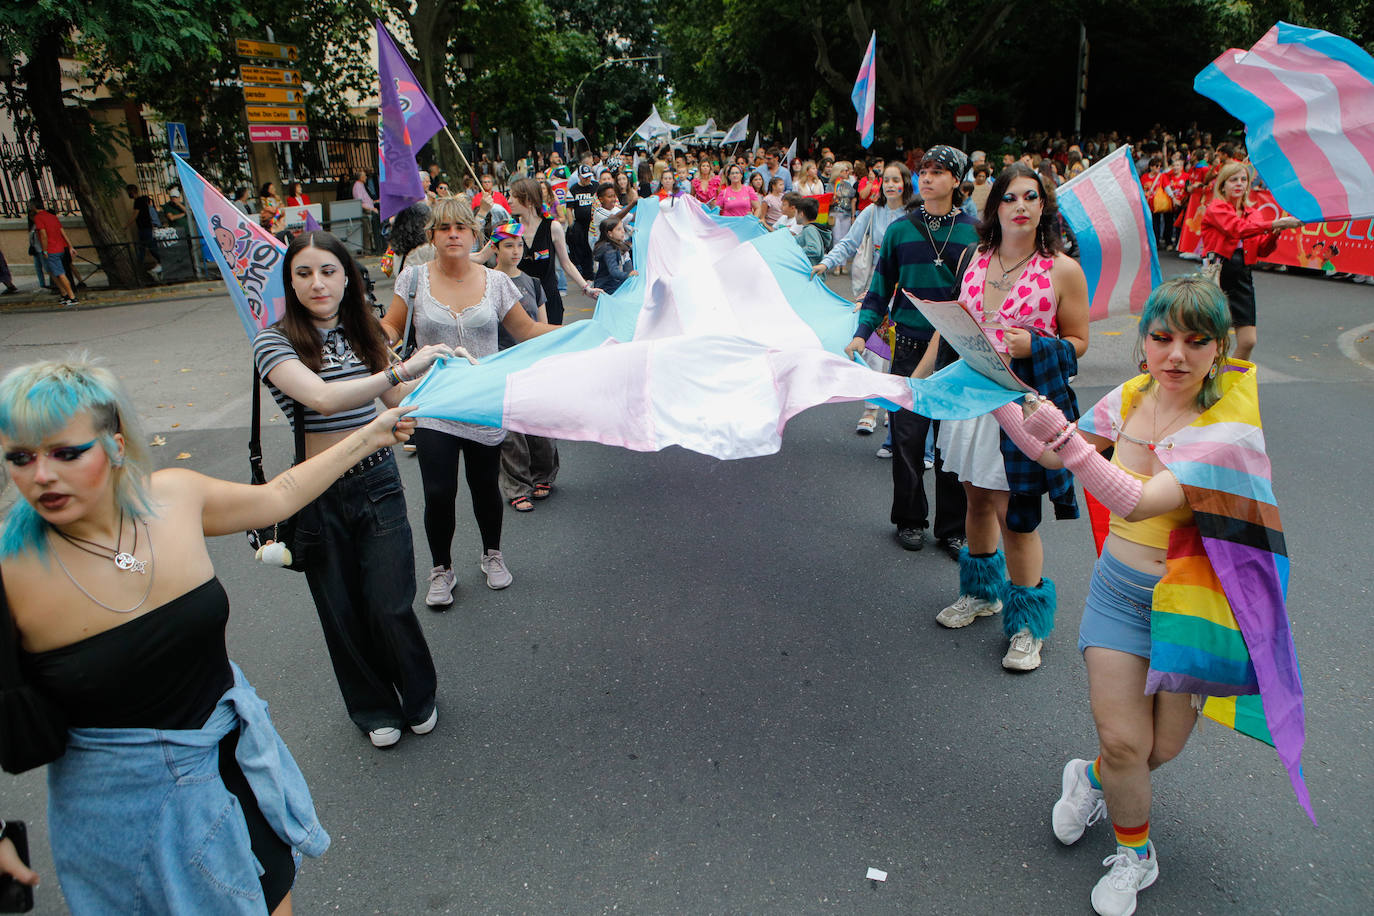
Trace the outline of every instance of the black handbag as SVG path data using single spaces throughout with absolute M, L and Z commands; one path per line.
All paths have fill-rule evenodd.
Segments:
M 292 561 L 285 568 L 300 572 L 306 569 L 305 559 L 295 542 L 295 527 L 298 513 L 269 527 L 249 530 L 246 534 L 249 544 L 255 551 L 271 541 L 281 543 L 291 552 Z M 255 368 L 253 376 L 251 433 L 249 446 L 250 456 L 250 484 L 262 485 L 267 482 L 263 468 L 261 441 L 261 380 Z M 304 409 L 300 403 L 293 401 L 293 425 L 295 452 L 293 466 L 305 461 L 304 426 Z
M 19 634 L 9 609 L 0 579 L 0 765 L 6 772 L 17 774 L 46 764 L 63 755 L 67 740 L 66 717 L 54 702 L 24 680 L 20 664 Z

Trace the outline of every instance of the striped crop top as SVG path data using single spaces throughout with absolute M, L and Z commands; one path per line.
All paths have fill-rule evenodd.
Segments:
M 1187 504 L 1163 514 L 1138 521 L 1129 521 L 1111 512 L 1109 519 L 1109 532 L 1130 542 L 1160 549 L 1167 549 L 1169 545 L 1169 534 L 1176 529 L 1193 524 L 1193 512 Z M 1150 480 L 1150 475 L 1141 474 L 1122 465 L 1114 452 L 1111 462 L 1142 482 Z
M 286 335 L 275 325 L 258 332 L 253 347 L 256 369 L 289 422 L 293 419 L 294 401 L 268 380 L 268 375 L 280 364 L 299 357 Z M 323 350 L 321 367 L 317 374 L 325 382 L 366 378 L 374 374 L 354 353 L 341 327 L 321 331 Z M 308 406 L 302 405 L 306 433 L 326 433 L 351 431 L 366 425 L 378 415 L 374 399 L 365 404 L 326 416 L 320 414 Z

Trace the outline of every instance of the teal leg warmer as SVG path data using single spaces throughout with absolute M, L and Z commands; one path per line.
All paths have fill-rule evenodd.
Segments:
M 999 550 L 990 557 L 972 557 L 966 546 L 960 550 L 959 562 L 960 582 L 959 593 L 990 601 L 1002 600 L 1007 577 L 1005 560 L 1003 552 Z
M 1008 581 L 1002 594 L 1003 606 L 1003 631 L 1009 639 L 1022 629 L 1028 629 L 1032 636 L 1041 639 L 1047 638 L 1053 629 L 1057 600 L 1054 582 L 1045 576 L 1037 587 L 1018 586 Z

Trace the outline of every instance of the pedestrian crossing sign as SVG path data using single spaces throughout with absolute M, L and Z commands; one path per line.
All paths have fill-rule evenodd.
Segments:
M 189 156 L 189 148 L 185 123 L 175 122 L 166 123 L 168 147 L 171 153 L 183 156 Z

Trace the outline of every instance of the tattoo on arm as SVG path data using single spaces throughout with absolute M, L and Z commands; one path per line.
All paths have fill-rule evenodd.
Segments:
M 299 489 L 299 485 L 295 479 L 292 471 L 288 471 L 283 473 L 279 479 L 279 485 L 283 491 L 289 494 Z

